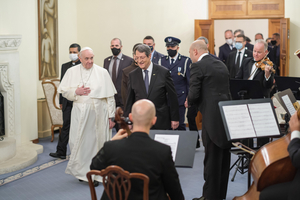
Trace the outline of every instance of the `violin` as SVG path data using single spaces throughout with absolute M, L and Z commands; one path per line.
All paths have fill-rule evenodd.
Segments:
M 123 111 L 121 107 L 118 107 L 115 113 L 115 117 L 114 121 L 119 124 L 122 129 L 126 130 L 126 131 L 128 135 L 128 137 L 131 133 L 130 129 L 129 129 L 128 125 L 132 125 L 132 123 L 129 119 L 128 117 L 123 117 Z
M 268 53 L 264 56 L 264 58 L 258 62 L 255 63 L 256 68 L 261 68 L 264 72 L 266 65 L 268 65 L 272 67 L 271 69 L 271 72 L 275 73 L 275 69 L 273 67 L 273 62 L 267 57 Z
M 289 156 L 287 149 L 290 142 L 291 133 L 286 135 L 275 141 L 265 145 L 258 150 L 252 158 L 251 160 L 249 169 L 252 175 L 254 181 L 249 189 L 243 196 L 235 197 L 234 200 L 258 200 L 259 198 L 260 191 L 269 186 L 272 185 L 285 182 L 292 181 L 296 173 L 296 169 L 293 165 Z M 297 110 L 297 116 L 300 121 L 300 110 Z

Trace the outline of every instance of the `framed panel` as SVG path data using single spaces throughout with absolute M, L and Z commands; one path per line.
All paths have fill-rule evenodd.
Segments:
M 58 31 L 57 0 L 38 0 L 38 37 L 39 43 L 38 41 L 39 47 L 39 80 L 46 79 L 58 78 L 59 71 L 58 66 Z
M 213 1 L 211 0 L 210 3 L 210 18 L 214 19 L 215 18 L 219 19 L 238 18 L 244 18 L 246 15 L 247 10 L 246 5 L 247 7 L 247 2 L 246 0 L 240 1 Z
M 248 14 L 249 16 L 262 17 L 284 17 L 284 0 L 274 0 L 270 1 L 266 0 L 248 0 Z

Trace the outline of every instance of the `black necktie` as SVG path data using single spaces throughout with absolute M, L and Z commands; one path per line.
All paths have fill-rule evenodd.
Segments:
M 114 57 L 114 61 L 112 71 L 112 80 L 115 86 L 116 84 L 116 65 L 117 57 Z
M 148 94 L 149 82 L 148 70 L 144 70 L 145 76 L 144 83 L 145 81 L 145 86 L 147 94 Z
M 171 67 L 174 63 L 174 59 L 172 57 L 171 62 Z
M 235 66 L 236 66 L 236 69 L 239 69 L 240 65 L 240 58 L 241 52 L 239 52 Z

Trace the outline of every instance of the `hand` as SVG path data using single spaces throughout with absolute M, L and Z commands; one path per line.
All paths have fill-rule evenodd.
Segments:
M 188 102 L 186 98 L 186 101 L 184 103 L 185 108 L 186 108 L 190 107 L 188 106 Z
M 119 129 L 119 130 L 116 134 L 111 140 L 118 140 L 122 139 L 126 137 L 128 137 L 128 135 L 126 131 L 127 130 L 121 129 Z
M 133 125 L 128 125 L 129 130 L 132 130 L 133 129 Z
M 178 129 L 179 123 L 179 121 L 171 121 L 171 127 L 174 131 L 177 127 Z
M 87 96 L 91 91 L 89 87 L 87 87 L 81 86 L 83 87 L 78 87 L 75 92 L 76 94 L 81 96 L 82 95 Z
M 297 112 L 295 114 L 294 113 L 290 119 L 289 124 L 289 125 L 291 132 L 292 132 L 296 130 L 300 131 L 300 120 L 298 119 Z
M 61 110 L 63 105 L 61 104 L 60 104 L 59 105 Z
M 265 75 L 267 79 L 270 77 L 271 73 L 272 66 L 269 65 L 265 65 Z
M 115 122 L 113 122 L 109 117 L 109 129 L 111 129 L 115 126 Z

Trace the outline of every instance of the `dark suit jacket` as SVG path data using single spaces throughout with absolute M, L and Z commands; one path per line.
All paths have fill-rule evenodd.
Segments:
M 115 88 L 116 86 L 117 94 L 115 94 L 115 99 L 117 108 L 118 107 L 122 107 L 123 109 L 124 105 L 122 99 L 121 92 L 122 74 L 122 70 L 127 67 L 132 63 L 133 59 L 123 54 L 122 55 L 121 60 L 120 60 L 117 74 L 117 78 Z M 109 65 L 111 61 L 112 58 L 113 60 L 113 56 L 110 56 L 104 59 L 104 63 L 103 67 L 108 70 L 109 70 Z
M 251 43 L 246 43 L 245 48 L 248 50 L 253 51 L 254 45 L 250 44 Z
M 136 69 L 137 68 L 138 68 L 137 64 L 136 66 L 134 61 L 133 61 L 130 66 L 129 66 L 124 69 L 123 70 L 122 76 L 121 93 L 124 106 L 126 106 L 127 95 L 128 85 L 129 77 L 129 73 Z
M 147 133 L 141 132 L 135 132 L 125 139 L 105 142 L 103 147 L 92 160 L 91 169 L 101 170 L 111 165 L 117 165 L 123 168 L 123 169 L 132 173 L 135 172 L 146 174 L 150 178 L 149 187 L 149 200 L 169 200 L 166 194 L 167 192 L 172 200 L 184 200 L 184 198 L 178 176 L 172 157 L 171 150 L 169 146 L 160 143 L 151 139 Z M 130 200 L 138 200 L 142 199 L 143 189 L 143 183 L 139 182 L 136 180 L 132 179 L 132 185 L 129 197 Z M 103 193 L 101 200 L 108 200 L 107 195 Z
M 64 76 L 64 75 L 69 68 L 72 67 L 81 63 L 79 59 L 75 64 L 75 65 L 72 64 L 72 61 L 68 62 L 63 64 L 61 68 L 61 76 L 60 80 L 62 80 Z M 64 111 L 67 105 L 68 105 L 72 106 L 73 102 L 68 100 L 61 95 L 63 94 L 60 94 L 59 103 L 60 104 L 62 104 L 62 111 Z
M 300 189 L 299 191 L 300 185 L 300 139 L 298 138 L 294 138 L 290 143 L 288 147 L 289 156 L 290 156 L 292 163 L 297 169 L 296 175 L 295 176 L 291 184 L 291 186 L 289 190 L 290 194 L 289 195 L 289 199 L 299 199 L 300 195 Z
M 191 68 L 190 87 L 188 96 L 188 100 L 190 105 L 196 104 L 203 116 L 203 123 L 202 121 L 203 128 L 207 133 L 212 141 L 219 147 L 225 149 L 229 148 L 230 144 L 227 139 L 220 112 L 218 104 L 221 101 L 230 100 L 231 98 L 229 87 L 229 74 L 228 70 L 226 66 L 223 62 L 216 59 L 206 54 L 199 62 L 193 63 Z
M 225 64 L 227 59 L 227 58 L 229 54 L 234 48 L 231 50 L 228 44 L 226 43 L 224 44 L 223 45 L 219 47 L 219 56 L 220 60 L 224 62 Z
M 218 60 L 222 60 L 220 58 L 213 54 L 209 53 L 209 55 Z
M 267 82 L 265 76 L 265 72 L 260 68 L 259 68 L 254 75 L 253 80 L 259 80 L 264 94 L 264 96 L 268 98 L 270 95 L 270 89 L 273 85 L 274 76 L 273 72 Z M 253 65 L 255 62 L 253 58 L 247 58 L 245 59 L 244 59 L 238 72 L 235 78 L 239 79 L 248 80 L 251 74 L 251 70 Z
M 160 129 L 162 130 L 171 128 L 171 121 L 179 121 L 179 109 L 177 96 L 171 76 L 169 70 L 159 65 L 153 64 L 153 69 L 150 82 L 148 94 L 147 94 L 143 78 L 142 69 L 138 68 L 130 73 L 129 76 L 127 99 L 125 109 L 124 116 L 128 116 L 131 111 L 132 106 L 137 100 L 144 99 L 148 99 L 153 102 L 156 108 L 156 112 L 157 120 L 156 124 L 151 129 Z M 169 103 L 170 107 L 168 105 L 168 99 Z
M 235 77 L 239 70 L 239 67 L 236 67 L 235 63 L 236 61 L 236 56 L 238 51 L 236 49 L 230 53 L 227 59 L 226 64 L 230 74 L 230 78 L 235 78 Z M 249 57 L 253 57 L 253 52 L 249 50 L 245 49 L 245 52 L 242 58 L 241 58 L 242 60 Z
M 155 50 L 154 55 L 153 53 L 152 61 L 154 64 L 158 64 L 159 59 L 164 56 L 164 55 L 160 53 Z

